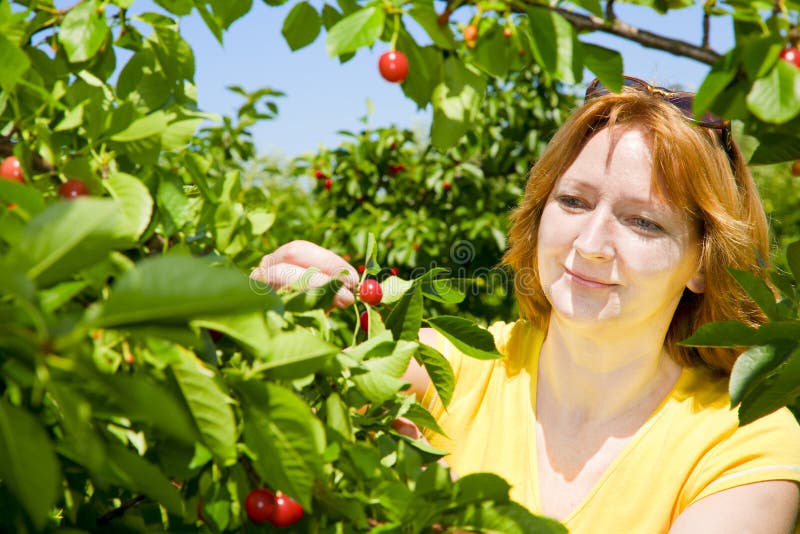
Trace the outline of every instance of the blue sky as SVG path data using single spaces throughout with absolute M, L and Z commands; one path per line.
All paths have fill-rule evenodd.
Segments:
M 365 126 L 361 119 L 367 115 L 369 99 L 373 110 L 366 124 L 373 127 L 394 125 L 427 130 L 430 118 L 430 108 L 420 111 L 412 101 L 404 97 L 400 87 L 383 80 L 377 70 L 378 56 L 388 47 L 388 43 L 378 42 L 372 50 L 361 49 L 353 59 L 344 64 L 326 55 L 323 32 L 312 45 L 292 53 L 280 32 L 284 18 L 296 1 L 291 1 L 281 7 L 271 7 L 259 0 L 254 0 L 252 11 L 233 25 L 225 35 L 223 45 L 219 44 L 195 13 L 181 21 L 181 32 L 194 50 L 196 58 L 196 81 L 200 106 L 206 111 L 229 115 L 236 110 L 241 98 L 224 88 L 230 85 L 239 85 L 250 91 L 267 86 L 287 94 L 278 99 L 279 115 L 276 120 L 263 122 L 253 128 L 255 141 L 261 153 L 290 157 L 325 146 L 334 148 L 343 138 L 336 132 L 340 130 L 359 131 Z M 581 39 L 621 50 L 626 73 L 665 85 L 680 84 L 688 89 L 696 89 L 708 71 L 706 65 L 642 47 L 611 36 L 594 34 Z M 660 16 L 651 10 L 618 2 L 615 9 L 621 19 L 637 27 L 696 43 L 700 41 L 700 6 Z M 731 48 L 733 39 L 729 16 L 712 22 L 711 45 L 719 52 Z M 152 2 L 145 0 L 134 3 L 135 12 L 151 8 Z M 312 4 L 319 8 L 323 3 L 312 0 Z

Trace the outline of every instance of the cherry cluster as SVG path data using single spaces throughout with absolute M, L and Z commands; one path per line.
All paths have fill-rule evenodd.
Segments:
M 245 509 L 248 516 L 251 521 L 258 524 L 268 522 L 277 527 L 285 528 L 293 525 L 300 521 L 304 514 L 302 506 L 290 497 L 280 492 L 275 493 L 266 488 L 259 488 L 251 491 L 245 499 Z

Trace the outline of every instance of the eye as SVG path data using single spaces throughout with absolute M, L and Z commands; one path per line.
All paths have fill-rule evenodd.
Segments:
M 646 218 L 637 216 L 630 218 L 631 224 L 637 229 L 644 232 L 652 234 L 663 233 L 664 229 L 658 224 Z
M 588 207 L 588 206 L 584 201 L 577 197 L 570 195 L 559 195 L 555 200 L 562 206 L 569 209 L 584 209 Z

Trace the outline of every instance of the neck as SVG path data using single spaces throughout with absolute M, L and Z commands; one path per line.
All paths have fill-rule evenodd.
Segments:
M 651 412 L 669 391 L 679 376 L 681 367 L 670 358 L 663 346 L 664 333 L 642 328 L 639 334 L 595 326 L 591 329 L 577 328 L 572 324 L 566 324 L 554 315 L 550 318 L 546 338 L 541 350 L 539 368 L 539 392 L 543 402 L 552 402 L 568 423 L 573 425 L 602 424 L 616 420 L 636 411 Z

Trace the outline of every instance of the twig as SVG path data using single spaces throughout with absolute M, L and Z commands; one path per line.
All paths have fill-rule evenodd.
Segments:
M 607 0 L 606 9 L 606 19 L 610 21 L 613 21 L 617 19 L 614 9 L 614 0 Z
M 123 503 L 118 507 L 107 512 L 96 520 L 96 526 L 105 526 L 113 520 L 123 515 L 130 508 L 146 500 L 145 495 L 140 495 Z
M 709 49 L 710 31 L 710 13 L 707 11 L 705 11 L 703 16 L 702 29 L 702 36 L 701 47 L 705 49 Z

